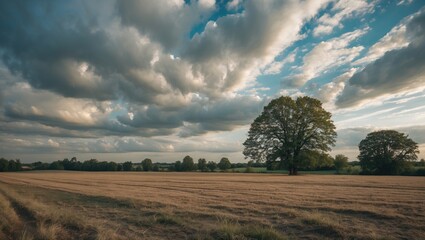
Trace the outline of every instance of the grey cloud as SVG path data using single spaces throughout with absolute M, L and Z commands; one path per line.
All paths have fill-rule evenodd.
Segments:
M 99 21 L 105 15 L 112 19 L 117 19 L 113 8 L 103 12 L 91 12 L 83 14 L 87 11 L 97 11 L 93 8 L 86 8 L 84 4 L 70 3 L 66 12 L 60 1 L 52 2 L 47 1 L 40 4 L 34 4 L 27 2 L 14 1 L 0 3 L 0 40 L 1 56 L 3 61 L 13 74 L 22 76 L 35 88 L 45 89 L 56 92 L 66 97 L 87 98 L 99 100 L 111 100 L 122 98 L 140 102 L 162 104 L 161 100 L 166 96 L 170 99 L 181 98 L 178 88 L 173 89 L 175 78 L 169 78 L 174 74 L 168 73 L 165 78 L 161 72 L 155 72 L 152 66 L 152 61 L 158 54 L 160 59 L 166 59 L 158 44 L 150 42 L 149 39 L 145 39 L 133 29 L 120 27 L 117 20 L 107 24 Z M 91 19 L 90 14 L 100 19 Z M 181 90 L 187 94 L 188 89 Z
M 50 139 L 42 138 L 30 138 L 32 139 L 23 138 L 2 134 L 0 136 L 0 151 L 2 154 L 15 153 L 29 153 L 48 152 L 52 153 L 53 152 L 59 152 L 60 150 L 57 145 L 57 143 Z
M 140 152 L 165 152 L 173 150 L 172 146 L 166 141 L 150 139 L 146 138 L 138 138 L 126 137 L 124 138 L 111 138 L 101 139 L 94 141 L 87 142 L 87 148 L 88 152 L 103 153 L 117 153 Z
M 186 107 L 175 111 L 165 111 L 153 106 L 139 108 L 133 107 L 134 112 L 132 117 L 128 115 L 122 115 L 117 118 L 123 124 L 138 128 L 156 128 L 175 129 L 180 128 L 179 136 L 186 137 L 203 134 L 209 131 L 219 131 L 232 130 L 237 127 L 250 123 L 254 117 L 258 115 L 262 108 L 265 100 L 260 100 L 254 97 L 245 96 L 235 97 L 235 98 L 206 103 L 205 100 L 195 100 Z
M 199 5 L 197 1 L 193 1 L 189 4 L 187 4 L 182 1 L 154 1 L 144 0 L 140 1 L 134 0 L 130 0 L 126 1 L 117 1 L 117 8 L 123 24 L 136 27 L 141 33 L 146 34 L 152 39 L 159 42 L 168 50 L 172 50 L 179 46 L 181 42 L 186 39 L 192 26 L 203 18 L 207 18 L 211 13 L 207 9 L 203 9 Z
M 342 129 L 337 131 L 338 137 L 337 136 L 336 147 L 334 148 L 353 147 L 357 147 L 361 140 L 365 138 L 367 134 L 376 130 L 377 129 L 371 128 L 348 128 L 346 129 Z
M 188 32 L 194 23 L 198 24 L 207 19 L 212 8 L 205 8 L 201 2 L 194 1 L 189 4 L 183 2 L 139 1 L 74 2 L 60 1 L 43 1 L 36 3 L 18 0 L 0 2 L 0 44 L 2 60 L 15 75 L 21 74 L 33 87 L 56 92 L 66 97 L 85 98 L 100 100 L 113 100 L 120 99 L 147 104 L 184 106 L 190 93 L 198 92 L 212 98 L 222 98 L 228 93 L 239 89 L 260 73 L 259 68 L 273 61 L 274 57 L 299 38 L 298 33 L 305 20 L 309 19 L 323 6 L 325 1 L 286 2 L 279 1 L 267 2 L 250 1 L 245 3 L 244 12 L 220 17 L 216 25 L 209 21 L 204 31 L 189 39 Z M 175 59 L 170 59 L 171 54 L 177 55 Z
M 136 108 L 132 110 L 135 112 L 133 118 L 127 115 L 121 115 L 117 117 L 118 121 L 126 125 L 132 126 L 138 128 L 176 128 L 182 125 L 181 114 L 177 111 L 163 111 L 157 107 L 153 106 L 146 106 L 146 108 Z
M 379 59 L 368 65 L 361 71 L 353 75 L 349 80 L 341 94 L 337 99 L 336 104 L 339 107 L 348 107 L 356 105 L 368 100 L 387 94 L 391 94 L 423 86 L 425 82 L 425 50 L 425 11 L 421 11 L 408 23 L 406 31 L 412 40 L 410 44 L 406 47 L 401 49 L 388 52 Z
M 180 136 L 185 137 L 196 135 L 200 135 L 210 131 L 225 131 L 232 130 L 238 126 L 247 125 L 260 113 L 265 103 L 266 99 L 260 100 L 253 97 L 244 96 L 233 99 L 221 101 L 212 105 L 194 104 L 185 112 L 184 117 L 185 115 L 184 121 L 190 123 L 183 127 L 179 134 Z
M 158 129 L 151 126 L 138 126 L 137 128 L 119 122 L 119 121 L 104 119 L 94 124 L 87 125 L 80 123 L 69 122 L 65 119 L 55 116 L 39 115 L 28 112 L 24 112 L 17 108 L 10 107 L 6 107 L 5 112 L 5 116 L 10 120 L 4 121 L 0 124 L 0 130 L 3 132 L 7 132 L 13 134 L 55 136 L 59 137 L 82 138 L 97 138 L 105 136 L 142 136 L 146 137 L 153 136 L 170 135 L 176 131 L 161 125 Z M 12 122 L 14 121 L 20 121 L 19 124 Z
M 0 122 L 0 132 L 5 133 L 16 135 L 31 136 L 29 135 L 44 136 L 60 137 L 73 138 L 95 138 L 100 136 L 92 131 L 84 131 L 64 129 L 60 127 L 54 127 L 35 122 L 21 122 L 14 120 L 16 121 L 4 121 Z
M 42 140 L 48 136 L 55 136 L 64 151 L 108 151 L 106 147 L 110 144 L 112 151 L 143 151 L 150 148 L 164 151 L 169 147 L 166 142 L 157 145 L 138 140 L 123 142 L 109 140 L 110 138 L 128 136 L 167 136 L 177 139 L 177 134 L 187 137 L 214 131 L 232 130 L 249 123 L 260 112 L 264 102 L 256 98 L 235 96 L 235 92 L 242 89 L 260 73 L 260 69 L 273 61 L 277 55 L 299 38 L 298 33 L 305 21 L 313 17 L 326 1 L 313 0 L 297 2 L 277 1 L 246 1 L 243 12 L 221 17 L 215 22 L 210 21 L 202 32 L 190 39 L 188 33 L 193 24 L 204 24 L 212 10 L 204 8 L 199 0 L 179 6 L 172 6 L 162 1 L 116 1 L 111 0 L 86 2 L 61 0 L 32 2 L 17 0 L 13 1 L 0 1 L 0 58 L 9 71 L 0 72 L 0 132 L 12 138 L 23 139 L 26 132 L 41 141 L 37 146 L 28 145 L 28 149 L 50 149 L 49 143 Z M 120 104 L 122 108 L 109 112 L 104 103 Z M 14 91 L 15 86 L 26 86 L 23 91 Z M 106 136 L 108 140 L 97 142 L 95 140 Z M 127 111 L 134 113 L 133 118 L 126 116 Z M 12 142 L 2 148 L 13 148 Z
M 409 135 L 410 138 L 419 144 L 424 144 L 425 142 L 425 125 L 421 125 L 423 126 L 413 126 L 398 128 L 398 131 L 403 132 Z
M 13 136 L 5 134 L 0 134 L 0 151 L 4 154 L 16 152 L 23 153 L 43 153 L 47 152 L 52 153 L 70 154 L 79 153 L 118 153 L 141 152 L 162 152 L 173 151 L 173 147 L 170 142 L 159 139 L 154 139 L 135 137 L 105 137 L 100 139 L 76 138 L 44 137 Z
M 66 13 L 59 6 L 59 2 L 49 2 L 33 3 L 17 1 L 2 1 L 0 8 L 0 46 L 2 50 L 2 57 L 4 62 L 14 74 L 21 73 L 23 77 L 29 80 L 34 87 L 48 89 L 59 92 L 66 96 L 72 96 L 83 97 L 90 96 L 102 99 L 114 93 L 98 84 L 87 85 L 84 80 L 71 69 L 76 60 L 83 60 L 92 54 L 107 39 L 104 31 L 95 31 L 82 19 L 75 20 L 75 16 L 70 13 Z M 57 10 L 56 15 L 50 14 L 51 9 Z

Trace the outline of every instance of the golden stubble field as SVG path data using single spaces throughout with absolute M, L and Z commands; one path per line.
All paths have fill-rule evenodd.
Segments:
M 47 172 L 0 173 L 0 239 L 425 239 L 425 177 L 316 175 L 290 176 L 274 174 L 198 173 L 107 172 Z

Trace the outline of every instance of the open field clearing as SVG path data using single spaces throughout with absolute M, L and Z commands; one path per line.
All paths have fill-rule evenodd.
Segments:
M 49 172 L 0 173 L 0 239 L 425 239 L 425 177 L 377 176 L 345 176 L 333 175 L 319 176 L 315 175 L 293 176 L 266 174 L 196 173 L 150 173 L 140 172 L 124 173 L 62 172 Z

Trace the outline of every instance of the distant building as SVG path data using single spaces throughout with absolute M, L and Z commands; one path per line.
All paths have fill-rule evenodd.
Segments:
M 22 171 L 27 171 L 32 170 L 32 167 L 28 166 L 21 166 Z

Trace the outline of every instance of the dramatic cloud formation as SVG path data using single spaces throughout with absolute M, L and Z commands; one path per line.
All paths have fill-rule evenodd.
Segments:
M 332 68 L 334 68 L 350 62 L 358 56 L 363 49 L 362 46 L 349 47 L 350 43 L 357 39 L 366 33 L 368 29 L 360 29 L 355 31 L 346 33 L 339 37 L 331 39 L 327 41 L 322 41 L 317 45 L 308 53 L 303 57 L 303 65 L 300 69 L 301 73 L 290 77 L 285 82 L 286 85 L 298 87 L 303 85 L 310 80 L 318 76 L 322 73 Z
M 317 36 L 329 34 L 334 30 L 334 28 L 338 27 L 343 28 L 342 21 L 348 18 L 358 17 L 363 15 L 374 10 L 374 6 L 378 1 L 356 0 L 342 0 L 340 1 L 335 1 L 329 13 L 323 14 L 318 20 L 318 26 L 314 29 L 313 34 Z
M 420 10 L 425 4 L 418 1 L 398 1 L 384 3 L 380 1 L 346 0 L 224 0 L 162 0 L 158 1 L 138 0 L 51 1 L 45 0 L 34 2 L 17 0 L 0 2 L 0 150 L 5 158 L 26 156 L 24 160 L 49 160 L 69 154 L 87 157 L 108 157 L 108 153 L 122 154 L 120 158 L 140 159 L 138 153 L 147 153 L 163 161 L 176 160 L 174 154 L 191 152 L 206 157 L 233 156 L 235 161 L 242 161 L 242 145 L 249 125 L 271 99 L 282 94 L 294 96 L 309 95 L 321 99 L 328 110 L 332 111 L 341 129 L 346 129 L 350 118 L 359 120 L 358 128 L 370 128 L 360 124 L 370 119 L 372 109 L 381 103 L 370 99 L 386 96 L 382 108 L 374 112 L 391 114 L 401 122 L 406 123 L 403 114 L 416 114 L 415 122 L 398 127 L 420 126 L 425 110 L 417 105 L 424 95 L 421 89 L 424 82 L 424 11 Z M 341 140 L 340 148 L 350 147 Z M 369 102 L 370 107 L 362 107 L 364 102 Z M 383 125 L 392 125 L 382 120 Z
M 406 27 L 406 35 L 412 40 L 407 47 L 387 52 L 380 58 L 374 62 L 368 65 L 361 71 L 355 74 L 349 79 L 348 83 L 336 102 L 339 107 L 346 107 L 361 103 L 375 97 L 423 87 L 425 82 L 425 11 L 421 11 L 421 13 L 417 14 L 414 18 L 410 20 Z

